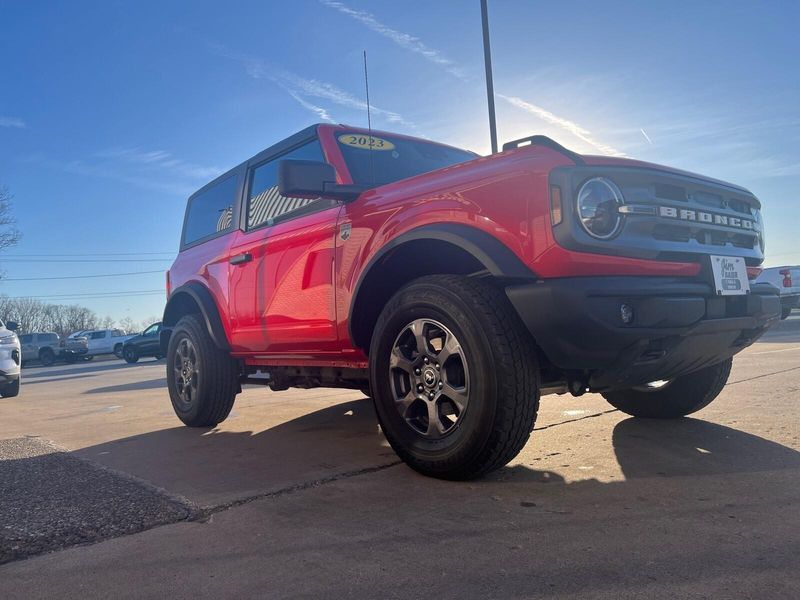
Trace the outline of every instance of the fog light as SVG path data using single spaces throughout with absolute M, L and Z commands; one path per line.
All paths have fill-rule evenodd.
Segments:
M 620 318 L 624 324 L 629 324 L 633 322 L 634 316 L 634 312 L 633 307 L 623 302 L 620 306 Z

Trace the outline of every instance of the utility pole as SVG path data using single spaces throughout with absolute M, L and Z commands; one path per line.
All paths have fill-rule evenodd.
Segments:
M 495 108 L 490 44 L 488 18 L 488 11 L 487 0 L 481 0 L 481 10 L 485 67 L 488 107 L 489 113 L 489 121 L 492 155 L 498 151 L 497 138 Z

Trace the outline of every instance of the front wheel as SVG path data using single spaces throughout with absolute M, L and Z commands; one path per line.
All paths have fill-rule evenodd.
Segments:
M 214 426 L 226 419 L 232 408 L 236 394 L 240 391 L 238 363 L 227 353 L 216 346 L 203 323 L 194 315 L 188 315 L 181 318 L 170 337 L 167 355 L 167 383 L 174 412 L 184 424 L 194 427 L 209 427 Z
M 20 387 L 20 379 L 18 378 L 12 382 L 5 385 L 0 389 L 0 396 L 5 397 L 3 398 L 15 397 L 19 395 Z
M 44 366 L 52 366 L 55 361 L 55 355 L 51 348 L 44 348 L 39 354 L 40 363 Z
M 732 365 L 732 357 L 723 362 L 679 377 L 666 382 L 617 391 L 603 393 L 604 398 L 614 407 L 634 417 L 665 419 L 679 418 L 700 410 L 712 402 L 723 389 L 728 379 Z
M 397 292 L 380 314 L 372 339 L 370 353 L 370 387 L 381 427 L 392 448 L 412 468 L 426 475 L 447 479 L 461 480 L 477 477 L 503 466 L 519 453 L 532 431 L 539 403 L 539 377 L 534 344 L 502 291 L 488 282 L 459 276 L 444 275 L 420 278 Z
M 130 364 L 133 364 L 139 361 L 139 356 L 138 352 L 135 347 L 127 347 L 123 349 L 123 357 L 126 362 Z

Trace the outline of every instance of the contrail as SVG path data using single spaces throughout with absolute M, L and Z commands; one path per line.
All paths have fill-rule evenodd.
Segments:
M 625 157 L 624 153 L 611 146 L 602 143 L 592 138 L 590 132 L 576 123 L 567 119 L 561 117 L 543 108 L 528 102 L 518 97 L 497 94 L 497 96 L 505 100 L 514 106 L 523 110 L 551 124 L 559 127 L 567 131 L 604 154 L 612 156 Z

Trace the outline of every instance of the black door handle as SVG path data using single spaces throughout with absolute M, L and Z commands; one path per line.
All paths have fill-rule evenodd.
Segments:
M 236 265 L 243 264 L 249 262 L 253 260 L 252 254 L 248 252 L 246 252 L 230 257 L 229 261 L 231 265 Z

